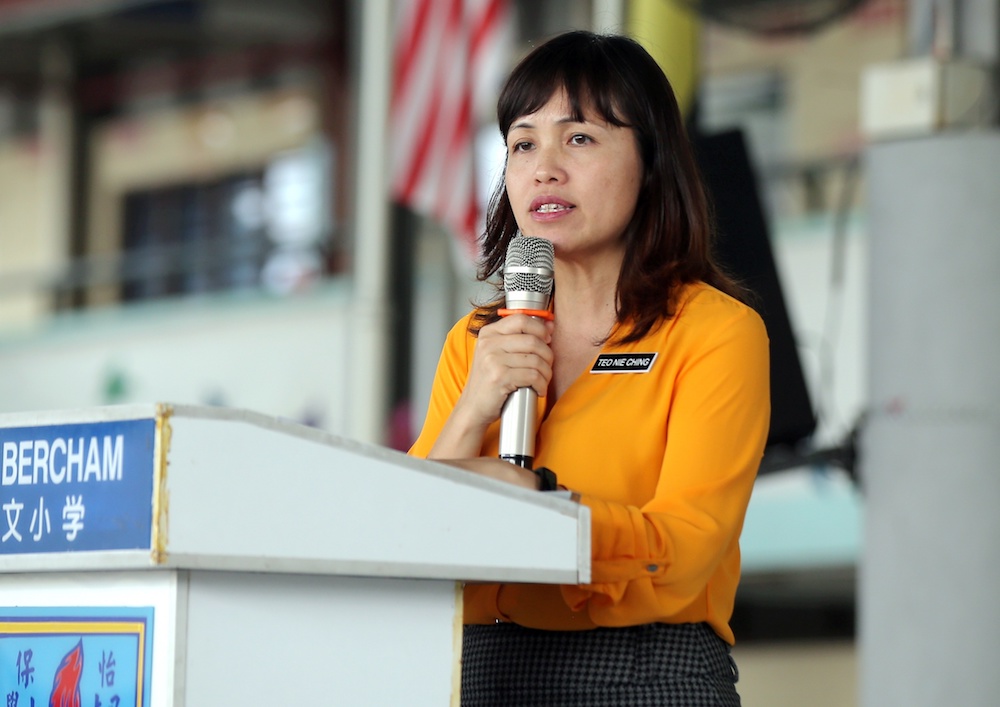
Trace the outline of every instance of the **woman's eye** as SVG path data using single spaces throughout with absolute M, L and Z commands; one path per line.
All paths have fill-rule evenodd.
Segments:
M 530 149 L 532 145 L 530 142 L 524 141 L 512 143 L 511 152 L 522 152 L 526 151 Z
M 570 139 L 571 144 L 578 145 L 588 144 L 593 141 L 591 137 L 587 135 L 583 134 L 574 134 Z

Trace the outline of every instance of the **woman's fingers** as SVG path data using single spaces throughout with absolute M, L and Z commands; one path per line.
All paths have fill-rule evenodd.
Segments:
M 553 353 L 549 345 L 551 338 L 551 324 L 525 315 L 513 315 L 481 329 L 477 346 L 476 358 L 482 358 L 483 367 L 492 377 L 492 382 L 499 385 L 506 395 L 520 387 L 532 387 L 540 395 L 545 395 L 552 373 Z
M 481 337 L 484 333 L 488 335 L 503 334 L 522 334 L 534 336 L 547 344 L 551 341 L 553 322 L 523 314 L 515 313 L 483 327 L 480 332 Z
M 553 353 L 548 343 L 551 339 L 551 323 L 521 315 L 512 315 L 485 327 L 480 331 L 469 378 L 462 395 L 475 405 L 480 414 L 491 422 L 499 417 L 504 400 L 516 389 L 530 387 L 540 396 L 545 396 L 552 373 Z
M 520 387 L 533 387 L 541 395 L 545 394 L 552 370 L 550 361 L 543 353 L 499 350 L 484 350 L 477 353 L 479 374 L 477 382 L 483 382 L 498 390 L 505 395 Z M 472 366 L 478 366 L 475 360 Z

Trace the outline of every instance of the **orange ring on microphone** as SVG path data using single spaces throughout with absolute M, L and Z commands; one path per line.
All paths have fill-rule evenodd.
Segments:
M 548 310 L 522 309 L 513 309 L 501 308 L 497 310 L 499 316 L 504 317 L 513 314 L 520 313 L 550 321 L 554 321 L 554 313 Z

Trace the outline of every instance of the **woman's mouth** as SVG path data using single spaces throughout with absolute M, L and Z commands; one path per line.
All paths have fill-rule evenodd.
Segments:
M 531 204 L 530 210 L 538 215 L 555 214 L 569 211 L 573 209 L 574 205 L 561 198 L 550 196 L 541 196 L 534 199 Z

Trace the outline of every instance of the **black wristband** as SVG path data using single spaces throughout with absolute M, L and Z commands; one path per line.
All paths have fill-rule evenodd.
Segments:
M 535 473 L 539 480 L 539 491 L 553 491 L 558 490 L 558 481 L 555 472 L 546 467 L 539 467 L 532 470 Z

